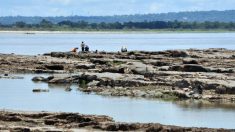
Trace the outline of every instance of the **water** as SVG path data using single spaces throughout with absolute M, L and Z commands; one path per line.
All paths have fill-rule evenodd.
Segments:
M 75 34 L 28 34 L 4 33 L 0 33 L 0 53 L 7 53 L 26 54 L 31 55 L 42 54 L 47 52 L 56 51 L 68 51 L 75 47 L 79 47 L 82 40 L 89 45 L 91 50 L 108 51 L 119 51 L 122 46 L 126 46 L 130 50 L 140 50 L 155 51 L 173 49 L 181 49 L 196 48 L 200 49 L 213 48 L 220 48 L 235 49 L 235 33 L 153 33 L 149 34 L 133 33 L 127 33 L 119 34 L 109 33 L 103 34 L 99 33 Z
M 190 106 L 180 105 L 172 102 L 168 102 L 157 100 L 135 99 L 120 97 L 122 98 L 112 97 L 107 97 L 91 94 L 86 94 L 81 92 L 77 90 L 77 86 L 72 86 L 72 92 L 66 92 L 64 86 L 53 85 L 49 85 L 45 83 L 33 83 L 31 80 L 34 75 L 18 75 L 20 76 L 24 76 L 24 80 L 0 79 L 0 109 L 20 110 L 31 111 L 74 112 L 78 112 L 84 114 L 88 114 L 107 115 L 113 117 L 116 121 L 125 122 L 138 122 L 147 123 L 151 122 L 172 125 L 201 127 L 220 128 L 235 128 L 235 109 L 233 108 L 213 107 L 215 106 L 207 107 L 202 107 L 201 105 L 197 107 L 193 104 L 188 105 Z M 31 90 L 35 88 L 49 88 L 51 92 L 45 93 L 33 93 Z

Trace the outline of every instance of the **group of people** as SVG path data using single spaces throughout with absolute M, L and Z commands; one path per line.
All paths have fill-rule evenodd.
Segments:
M 81 46 L 80 44 L 81 50 L 81 52 L 87 52 L 85 53 L 89 52 L 89 46 L 87 45 L 82 41 Z M 70 51 L 74 53 L 78 52 L 78 49 L 80 48 L 77 47 L 75 48 L 74 48 Z M 121 51 L 122 52 L 127 52 L 127 48 L 122 46 Z M 97 51 L 97 49 L 95 53 L 99 52 Z
M 87 45 L 82 41 L 81 45 L 80 48 L 81 46 L 81 51 L 84 52 L 89 52 L 89 46 Z M 76 53 L 77 52 L 79 48 L 77 47 L 75 48 L 74 48 L 70 51 Z

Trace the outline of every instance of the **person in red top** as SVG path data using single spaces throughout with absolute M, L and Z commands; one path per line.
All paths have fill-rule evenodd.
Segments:
M 78 49 L 77 47 L 75 48 L 74 48 L 70 51 L 76 53 Z

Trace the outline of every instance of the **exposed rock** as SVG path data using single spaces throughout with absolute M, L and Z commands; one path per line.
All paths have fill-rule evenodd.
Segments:
M 187 52 L 185 51 L 175 50 L 171 50 L 173 51 L 167 51 L 170 55 L 172 57 L 188 57 L 189 56 Z
M 64 70 L 64 66 L 62 65 L 45 65 L 46 68 L 50 70 Z
M 36 76 L 38 77 L 34 77 L 33 76 L 32 81 L 39 82 L 37 81 L 47 82 L 48 80 L 49 79 L 41 76 Z
M 185 58 L 187 59 L 183 59 L 183 64 L 198 64 L 200 63 L 196 60 L 191 58 Z
M 49 89 L 33 89 L 32 91 L 36 93 L 37 92 L 49 92 Z
M 77 64 L 75 67 L 78 69 L 91 69 L 95 68 L 95 64 Z
M 86 115 L 82 115 L 77 113 L 46 113 L 18 112 L 12 112 L 0 111 L 0 121 L 1 121 L 8 125 L 0 126 L 0 130 L 7 130 L 13 132 L 19 132 L 42 131 L 46 131 L 50 132 L 54 131 L 58 132 L 67 131 L 81 131 L 81 129 L 89 131 L 145 131 L 149 131 L 147 132 L 156 131 L 168 131 L 172 132 L 179 131 L 185 132 L 187 131 L 194 132 L 203 131 L 207 132 L 211 131 L 216 132 L 227 132 L 235 130 L 223 129 L 198 128 L 183 127 L 164 125 L 157 123 L 123 123 L 115 122 L 111 117 L 105 116 Z M 34 123 L 29 123 L 30 119 L 34 121 Z M 12 117 L 18 117 L 14 119 Z

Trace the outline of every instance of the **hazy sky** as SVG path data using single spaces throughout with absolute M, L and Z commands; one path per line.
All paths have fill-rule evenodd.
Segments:
M 86 16 L 95 15 L 112 15 L 133 14 L 159 13 L 169 12 L 188 11 L 214 10 L 230 10 L 235 9 L 235 0 L 0 0 L 0 16 L 14 16 L 18 15 L 27 16 L 57 16 L 80 15 Z

